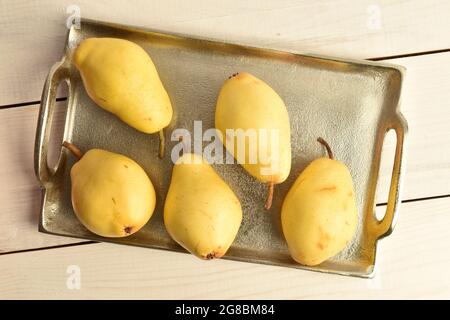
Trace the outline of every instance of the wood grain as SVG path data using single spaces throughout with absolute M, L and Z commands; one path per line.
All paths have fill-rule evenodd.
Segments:
M 137 0 L 124 3 L 120 0 L 100 1 L 81 0 L 43 1 L 5 0 L 0 3 L 0 42 L 2 46 L 0 52 L 0 106 L 39 100 L 44 80 L 51 65 L 61 58 L 66 30 L 66 21 L 73 13 L 71 5 L 78 5 L 82 17 L 133 25 L 259 46 L 265 46 L 292 51 L 358 58 L 368 58 L 412 53 L 450 48 L 450 2 L 445 0 L 379 1 L 366 0 L 358 1 L 347 0 L 312 2 L 295 0 L 265 1 L 254 0 L 248 1 L 217 1 L 202 0 L 192 1 L 166 0 L 163 5 L 158 1 Z
M 406 66 L 408 70 L 404 89 L 402 109 L 409 123 L 410 128 L 407 149 L 406 174 L 403 182 L 404 190 L 402 199 L 411 199 L 445 195 L 450 193 L 450 128 L 447 123 L 450 118 L 450 110 L 447 105 L 450 100 L 450 93 L 447 89 L 447 85 L 450 81 L 450 66 L 447 62 L 450 58 L 450 52 L 399 59 L 390 61 Z M 38 109 L 38 105 L 0 110 L 0 148 L 9 152 L 0 152 L 0 222 L 4 231 L 0 232 L 0 253 L 70 243 L 78 240 L 50 236 L 38 233 L 37 226 L 40 202 L 40 191 L 33 173 L 33 148 Z M 391 170 L 390 164 L 394 150 L 394 140 L 387 139 L 385 146 L 386 157 L 381 168 L 377 197 L 377 203 L 386 202 Z M 57 109 L 55 120 L 57 130 L 62 131 L 64 110 L 62 102 Z M 60 140 L 53 140 L 52 149 L 58 151 Z M 58 153 L 52 157 L 58 157 Z
M 291 51 L 358 58 L 380 57 L 446 49 L 450 49 L 450 2 L 442 0 L 384 1 L 352 0 L 309 2 L 292 0 L 268 1 L 192 1 L 168 0 L 162 5 L 160 1 L 136 0 L 126 4 L 118 0 L 92 2 L 87 0 L 40 1 L 6 0 L 0 2 L 0 106 L 39 100 L 45 77 L 51 65 L 61 57 L 66 30 L 65 24 L 72 4 L 79 6 L 82 17 L 133 25 Z M 450 218 L 448 214 L 450 197 L 402 204 L 396 231 L 380 243 L 378 276 L 370 281 L 282 268 L 226 261 L 200 261 L 186 254 L 105 244 L 97 244 L 0 255 L 0 299 L 27 298 L 190 298 L 358 298 L 450 298 L 450 256 L 448 252 Z M 448 85 L 450 81 L 450 52 L 389 60 L 407 67 L 402 108 L 410 126 L 403 199 L 416 199 L 450 194 L 450 130 L 447 123 L 450 118 Z M 37 105 L 0 110 L 0 253 L 76 243 L 81 240 L 45 235 L 36 231 L 40 204 L 40 191 L 33 172 L 33 148 L 38 109 Z M 384 150 L 387 156 L 381 168 L 377 202 L 385 202 L 390 176 L 389 155 L 393 154 L 394 140 L 387 137 Z M 65 108 L 62 103 L 57 110 L 52 158 L 57 158 Z M 67 268 L 72 265 L 81 267 L 81 290 L 67 289 Z M 376 209 L 380 213 L 386 208 L 382 206 Z
M 379 268 L 376 278 L 369 280 L 322 274 L 292 269 L 228 261 L 202 261 L 190 255 L 163 251 L 106 244 L 96 244 L 0 256 L 0 299 L 44 298 L 73 299 L 77 298 L 100 299 L 114 298 L 137 299 L 141 298 L 160 299 L 235 299 L 306 298 L 310 299 L 345 298 L 361 299 L 368 298 L 450 298 L 450 256 L 448 252 L 450 217 L 448 213 L 450 198 L 404 204 L 397 228 L 391 236 L 380 243 L 379 254 Z M 66 285 L 68 267 L 74 265 L 80 268 L 81 289 L 69 290 Z
M 406 160 L 406 166 L 402 199 L 414 199 L 442 195 L 450 195 L 450 128 L 448 124 L 450 117 L 450 110 L 448 106 L 450 99 L 450 92 L 447 87 L 450 82 L 450 53 L 440 53 L 442 54 L 425 55 L 385 61 L 405 66 L 407 70 L 402 95 L 401 110 L 408 122 L 409 130 L 405 148 Z M 385 140 L 383 153 L 387 155 L 383 160 L 380 170 L 379 185 L 377 196 L 377 203 L 386 203 L 392 168 L 391 164 L 395 148 L 395 140 L 392 135 Z
M 79 242 L 80 240 L 47 235 L 38 232 L 38 225 L 41 202 L 41 192 L 34 174 L 33 160 L 34 140 L 37 122 L 38 105 L 0 110 L 0 227 L 0 253 Z M 62 137 L 61 133 L 64 122 L 63 116 L 65 112 L 63 108 L 57 108 L 54 125 L 54 137 Z M 51 159 L 55 159 L 57 146 L 61 143 L 54 138 L 52 142 Z M 63 107 L 63 105 L 57 105 L 57 107 Z

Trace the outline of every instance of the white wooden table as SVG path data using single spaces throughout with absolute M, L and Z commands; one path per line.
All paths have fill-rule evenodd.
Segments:
M 277 298 L 450 298 L 450 2 L 443 0 L 383 1 L 364 0 L 354 1 L 206 1 L 131 1 L 127 4 L 121 0 L 99 1 L 84 0 L 42 1 L 2 0 L 0 7 L 0 299 L 15 298 Z M 378 276 L 370 280 L 328 275 L 291 269 L 227 261 L 201 261 L 189 255 L 155 250 L 96 243 L 42 234 L 37 229 L 41 195 L 33 170 L 34 137 L 41 92 L 49 67 L 62 55 L 67 18 L 78 9 L 83 17 L 153 28 L 260 46 L 267 46 L 287 50 L 355 58 L 387 60 L 408 68 L 401 108 L 409 123 L 406 171 L 400 216 L 394 233 L 380 243 Z M 388 158 L 382 168 L 377 203 L 385 203 L 390 171 Z M 70 278 L 75 269 L 80 271 L 81 288 L 70 286 Z M 387 141 L 386 154 L 392 154 L 394 143 Z M 55 132 L 61 131 L 62 117 L 58 118 Z M 64 101 L 58 113 L 63 114 Z

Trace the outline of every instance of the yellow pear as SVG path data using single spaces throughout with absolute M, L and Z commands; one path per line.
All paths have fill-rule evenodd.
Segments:
M 169 97 L 160 79 L 153 61 L 144 49 L 133 42 L 127 40 L 114 38 L 88 38 L 80 43 L 74 54 L 74 63 L 80 73 L 87 92 L 97 105 L 114 114 L 133 128 L 146 133 L 160 132 L 160 137 L 163 138 L 162 129 L 169 125 L 173 112 Z
M 73 166 L 70 173 L 72 186 L 71 195 L 74 212 L 80 221 L 87 229 L 96 234 L 105 237 L 123 237 L 135 233 L 147 223 L 154 211 L 156 199 L 153 185 L 146 173 L 135 161 L 123 155 L 99 149 L 92 149 L 83 154 L 72 144 L 64 141 L 64 146 L 74 153 L 79 159 Z
M 164 213 L 164 223 L 169 234 L 177 243 L 193 254 L 203 259 L 221 258 L 227 251 L 237 235 L 242 219 L 242 210 L 239 200 L 227 184 L 201 156 L 193 154 L 185 154 L 177 160 L 174 166 L 170 185 L 165 202 Z
M 269 194 L 265 205 L 267 209 L 271 206 L 274 185 L 282 182 L 288 177 L 291 166 L 290 126 L 288 112 L 282 99 L 269 85 L 249 73 L 242 72 L 233 75 L 222 85 L 217 102 L 215 116 L 215 125 L 226 148 L 251 175 L 260 181 L 269 185 Z M 238 132 L 245 134 L 239 137 Z M 257 138 L 252 140 L 252 135 Z
M 294 260 L 308 266 L 318 265 L 343 250 L 353 237 L 357 228 L 358 216 L 354 189 L 351 175 L 345 164 L 334 159 L 330 148 L 324 140 L 319 137 L 318 141 L 326 146 L 330 158 L 319 158 L 310 163 L 297 179 L 289 191 L 283 203 L 281 214 L 282 229 L 287 242 L 290 253 Z

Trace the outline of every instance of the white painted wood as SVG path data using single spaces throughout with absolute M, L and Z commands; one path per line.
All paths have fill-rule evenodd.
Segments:
M 52 0 L 33 1 L 21 0 L 3 0 L 0 4 L 0 105 L 39 100 L 45 77 L 51 65 L 61 58 L 66 31 L 66 20 L 74 13 L 72 5 L 78 6 L 82 17 L 133 25 L 259 46 L 265 46 L 293 51 L 358 58 L 369 58 L 450 48 L 450 2 L 445 0 L 379 1 L 366 0 L 314 1 L 285 0 L 275 1 L 201 0 L 189 1 L 173 0 L 157 1 L 138 0 L 125 2 L 118 0 L 103 1 L 80 0 L 75 1 L 69 0 L 56 1 Z
M 41 192 L 34 174 L 33 161 L 34 140 L 37 121 L 38 105 L 0 110 L 0 253 L 79 242 L 80 240 L 47 235 L 38 232 L 38 225 L 41 202 Z M 61 108 L 57 108 L 55 119 L 55 133 L 62 131 L 63 123 Z M 61 143 L 53 140 L 55 146 Z
M 450 194 L 450 127 L 448 123 L 450 119 L 450 110 L 449 106 L 450 94 L 448 88 L 450 81 L 450 52 L 438 54 L 426 55 L 392 60 L 387 61 L 405 66 L 407 68 L 402 98 L 401 109 L 408 122 L 409 130 L 405 149 L 406 157 L 405 163 L 406 167 L 402 199 L 414 199 L 433 196 Z M 386 202 L 391 172 L 390 161 L 384 161 L 380 171 L 379 192 L 377 198 L 378 203 Z M 386 139 L 384 154 L 393 156 L 395 148 L 395 139 Z M 385 160 L 390 160 L 387 156 Z
M 380 243 L 378 276 L 372 280 L 355 279 L 282 268 L 226 261 L 202 262 L 188 255 L 155 250 L 100 244 L 0 255 L 0 299 L 23 298 L 333 298 L 450 298 L 450 257 L 448 253 L 450 197 L 409 203 L 402 205 L 397 228 L 391 236 Z M 441 0 L 377 1 L 378 8 L 371 0 L 309 2 L 292 0 L 270 1 L 193 1 L 169 0 L 163 2 L 138 0 L 127 3 L 118 0 L 98 1 L 80 0 L 76 2 L 84 17 L 248 44 L 301 52 L 358 58 L 380 57 L 450 48 L 450 2 Z M 450 52 L 391 60 L 408 67 L 402 109 L 410 125 L 403 199 L 411 199 L 450 194 L 450 130 L 447 123 L 450 118 L 448 84 L 450 80 Z M 0 2 L 0 106 L 39 100 L 45 77 L 50 67 L 61 56 L 66 29 L 67 8 L 75 2 L 44 0 L 39 2 L 5 0 Z M 0 110 L 0 253 L 10 252 L 78 242 L 81 240 L 38 234 L 37 225 L 41 195 L 33 171 L 33 149 L 38 105 Z M 68 290 L 66 284 L 69 265 L 81 266 L 81 290 Z M 386 164 L 381 167 L 378 202 L 385 202 L 391 170 Z M 57 131 L 62 129 L 62 110 L 58 109 L 56 123 Z M 393 154 L 393 140 L 388 140 L 385 146 L 386 154 Z
M 450 256 L 448 252 L 450 217 L 448 213 L 450 198 L 416 202 L 404 205 L 397 228 L 391 236 L 381 241 L 379 251 L 379 267 L 377 276 L 370 280 L 323 274 L 293 269 L 227 261 L 202 261 L 190 255 L 163 251 L 106 244 L 94 244 L 0 256 L 0 299 L 41 298 L 73 299 L 77 298 L 98 299 L 120 298 L 131 299 L 149 298 L 154 299 L 217 299 L 261 299 L 306 298 L 310 299 L 325 298 L 353 299 L 376 298 L 392 299 L 397 298 L 450 298 Z M 80 267 L 81 290 L 69 290 L 66 285 L 68 277 L 67 269 L 70 265 Z

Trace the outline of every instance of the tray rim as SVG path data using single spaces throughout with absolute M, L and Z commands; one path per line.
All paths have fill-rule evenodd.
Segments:
M 323 59 L 330 61 L 349 63 L 360 65 L 363 65 L 393 69 L 400 72 L 403 80 L 407 70 L 405 66 L 385 61 L 361 59 L 355 58 L 349 58 L 324 54 L 315 54 L 303 52 L 299 50 L 288 50 L 265 46 L 259 46 L 237 41 L 235 42 L 230 42 L 212 37 L 198 35 L 194 35 L 148 27 L 137 26 L 105 21 L 89 18 L 80 18 L 81 27 L 83 23 L 101 25 L 113 28 L 125 29 L 129 31 L 143 33 L 151 33 L 166 36 L 171 36 L 178 39 L 203 41 L 215 44 L 219 44 L 257 50 L 261 50 L 274 53 L 285 53 L 305 57 Z M 71 32 L 74 32 L 75 28 L 73 24 L 68 31 L 66 37 L 66 44 Z M 398 109 L 400 103 L 397 106 Z

